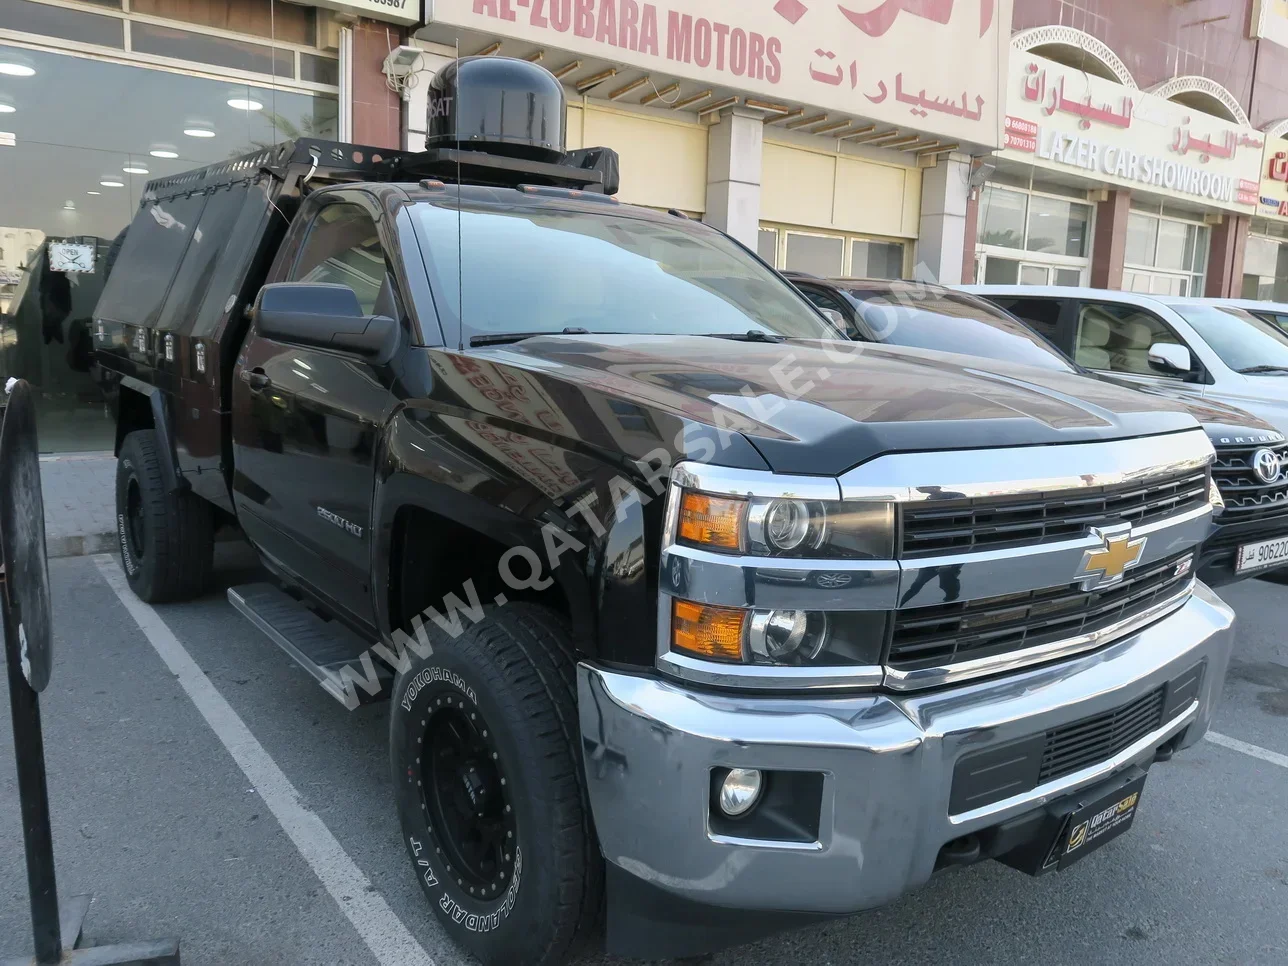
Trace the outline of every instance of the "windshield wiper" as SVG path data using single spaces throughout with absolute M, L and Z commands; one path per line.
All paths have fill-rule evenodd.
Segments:
M 1266 365 L 1256 365 L 1235 370 L 1242 374 L 1284 373 L 1288 373 L 1288 366 Z
M 509 344 L 516 343 L 531 338 L 556 335 L 584 335 L 591 334 L 588 329 L 577 327 L 566 327 L 561 331 L 544 331 L 501 333 L 473 336 L 468 340 L 471 347 Z
M 785 341 L 782 336 L 762 330 L 753 329 L 742 333 L 704 333 L 699 335 L 703 337 L 720 338 L 735 341 L 773 343 L 776 344 Z

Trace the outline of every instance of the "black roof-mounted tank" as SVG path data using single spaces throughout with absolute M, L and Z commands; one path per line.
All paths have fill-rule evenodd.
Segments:
M 459 138 L 459 148 L 553 163 L 562 159 L 565 149 L 565 122 L 566 100 L 562 86 L 552 73 L 537 64 L 513 58 L 497 56 L 476 56 L 457 59 L 444 66 L 431 81 L 427 93 L 427 149 L 455 147 Z

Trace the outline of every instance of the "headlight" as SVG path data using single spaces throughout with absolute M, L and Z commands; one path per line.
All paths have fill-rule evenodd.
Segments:
M 676 538 L 679 543 L 720 552 L 760 555 L 844 559 L 892 559 L 894 549 L 894 511 L 892 503 L 826 501 L 774 498 L 718 496 L 685 489 L 681 497 Z
M 677 652 L 725 663 L 785 666 L 870 666 L 880 664 L 885 642 L 886 613 L 876 611 L 830 612 L 789 609 L 750 609 L 723 607 L 676 599 L 672 601 L 671 648 Z
M 827 519 L 824 511 L 801 500 L 777 499 L 769 501 L 758 501 L 750 507 L 747 523 L 750 544 L 776 552 L 816 549 L 825 536 Z

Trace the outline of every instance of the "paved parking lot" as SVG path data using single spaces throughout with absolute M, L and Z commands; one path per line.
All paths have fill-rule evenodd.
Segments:
M 92 943 L 179 935 L 187 966 L 344 964 L 456 966 L 467 961 L 444 940 L 406 867 L 388 785 L 385 705 L 346 712 L 229 606 L 221 589 L 194 603 L 150 608 L 118 595 L 117 561 L 101 556 L 52 561 L 58 651 L 53 682 L 43 702 L 60 892 L 96 894 L 86 927 Z M 1236 657 L 1212 738 L 1152 771 L 1134 830 L 1065 874 L 1034 880 L 994 863 L 949 873 L 888 909 L 789 934 L 710 958 L 713 966 L 812 964 L 1280 964 L 1288 962 L 1288 657 L 1282 614 L 1288 613 L 1288 586 L 1252 580 L 1224 592 L 1241 618 Z M 8 714 L 0 722 L 0 959 L 29 950 L 29 928 Z M 252 577 L 243 546 L 220 546 L 221 577 L 230 584 Z M 604 966 L 615 961 L 587 952 L 577 966 Z

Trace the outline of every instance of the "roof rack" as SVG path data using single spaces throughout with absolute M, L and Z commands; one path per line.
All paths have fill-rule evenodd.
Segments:
M 307 166 L 310 178 L 324 182 L 363 181 L 379 180 L 387 174 L 389 164 L 407 152 L 312 138 L 299 138 L 255 150 L 241 156 L 182 173 L 149 181 L 145 187 L 142 200 L 147 201 L 239 183 L 266 175 L 285 180 L 292 165 Z

